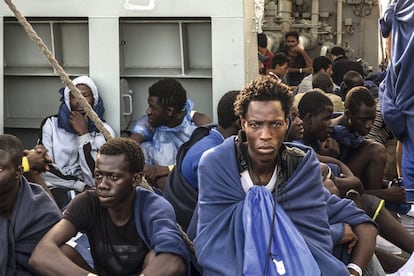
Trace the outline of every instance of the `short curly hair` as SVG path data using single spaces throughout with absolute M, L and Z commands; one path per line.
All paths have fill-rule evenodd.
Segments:
M 274 55 L 272 59 L 272 68 L 276 69 L 275 68 L 277 65 L 282 66 L 287 63 L 289 67 L 291 63 L 290 57 L 286 54 L 282 52 L 275 54 Z
M 268 39 L 265 33 L 258 33 L 257 35 L 257 39 L 258 47 L 265 48 L 268 46 Z
M 318 89 L 313 90 L 308 92 L 303 95 L 298 104 L 298 108 L 300 119 L 304 119 L 307 114 L 311 114 L 312 116 L 316 116 L 327 110 L 333 111 L 333 104 L 329 97 L 322 91 Z
M 177 113 L 183 111 L 186 103 L 187 99 L 186 91 L 180 82 L 175 79 L 171 78 L 165 78 L 158 81 L 152 85 L 149 89 L 149 96 L 158 97 L 160 103 L 165 109 L 169 107 L 174 107 Z
M 0 150 L 2 150 L 9 153 L 11 162 L 17 167 L 21 165 L 23 154 L 23 148 L 24 150 L 22 143 L 16 136 L 8 134 L 4 134 L 0 135 Z
M 281 81 L 274 78 L 266 75 L 267 76 L 260 76 L 246 85 L 241 91 L 238 96 L 234 105 L 234 110 L 237 116 L 241 118 L 245 118 L 248 108 L 250 102 L 255 101 L 274 101 L 272 100 L 280 101 L 286 118 L 288 118 L 290 114 L 291 108 L 293 104 L 293 95 L 290 91 L 288 86 L 282 83 Z
M 369 89 L 363 86 L 357 86 L 355 87 L 354 87 L 347 93 L 346 98 L 344 102 L 345 109 L 350 110 L 348 111 L 352 114 L 358 113 L 362 105 L 364 105 L 368 107 L 372 107 L 376 106 L 376 102 Z
M 234 103 L 240 91 L 236 90 L 231 90 L 224 94 L 221 99 L 220 99 L 217 107 L 218 121 L 218 125 L 224 128 L 228 128 L 233 125 L 232 124 L 238 120 L 238 116 L 234 113 Z
M 108 155 L 120 155 L 125 154 L 128 165 L 128 171 L 131 173 L 138 173 L 143 171 L 145 161 L 143 153 L 138 143 L 130 138 L 119 137 L 111 139 L 101 146 L 99 150 L 99 154 Z

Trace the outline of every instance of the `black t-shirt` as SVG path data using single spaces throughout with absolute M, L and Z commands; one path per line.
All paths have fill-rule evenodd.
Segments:
M 332 78 L 335 84 L 339 86 L 343 80 L 344 75 L 348 72 L 352 70 L 358 72 L 363 78 L 364 76 L 363 68 L 361 64 L 357 62 L 349 60 L 347 57 L 339 57 L 333 62 L 332 69 Z
M 64 213 L 63 217 L 72 223 L 78 231 L 86 233 L 89 239 L 92 257 L 93 257 L 95 269 L 98 275 L 138 275 L 141 271 L 145 257 L 149 250 L 145 243 L 139 236 L 135 224 L 134 215 L 132 215 L 130 220 L 123 226 L 118 226 L 113 223 L 107 211 L 107 209 L 101 206 L 99 200 L 94 191 L 85 191 L 73 199 Z
M 306 75 L 305 73 L 295 72 L 289 72 L 286 76 L 287 81 L 288 85 L 295 86 L 299 85 L 300 83 Z M 289 56 L 291 60 L 290 61 L 290 68 L 306 68 L 306 63 L 305 59 L 302 55 L 298 53 L 296 56 Z M 287 51 L 285 53 L 289 55 Z

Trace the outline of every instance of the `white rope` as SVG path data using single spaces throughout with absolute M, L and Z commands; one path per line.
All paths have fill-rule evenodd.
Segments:
M 18 21 L 26 32 L 32 41 L 34 41 L 50 64 L 55 70 L 64 84 L 69 88 L 73 96 L 80 102 L 83 109 L 86 113 L 89 118 L 93 121 L 97 128 L 104 136 L 108 140 L 112 138 L 111 134 L 104 126 L 98 115 L 95 112 L 77 88 L 73 83 L 67 74 L 48 48 L 42 40 L 37 34 L 31 25 L 13 3 L 11 0 L 4 0 L 11 10 L 15 15 Z
M 36 44 L 40 49 L 51 65 L 56 71 L 59 75 L 61 79 L 70 89 L 73 94 L 81 103 L 83 107 L 87 114 L 95 124 L 108 141 L 112 137 L 108 130 L 104 127 L 102 122 L 86 100 L 70 79 L 53 55 L 34 30 L 31 25 L 12 2 L 11 0 L 4 0 L 11 10 L 12 10 L 19 22 L 21 24 L 28 35 Z M 176 223 L 179 230 L 186 245 L 190 251 L 193 255 L 195 254 L 194 247 L 192 242 L 184 231 L 178 223 Z M 149 190 L 153 191 L 152 187 L 150 186 L 144 178 L 140 185 L 145 188 Z M 154 0 L 150 0 L 150 5 L 154 5 Z

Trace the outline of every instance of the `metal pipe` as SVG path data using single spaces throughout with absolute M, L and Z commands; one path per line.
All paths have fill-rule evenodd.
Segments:
M 311 45 L 314 46 L 315 46 L 317 42 L 318 34 L 319 13 L 320 8 L 319 1 L 320 0 L 313 0 L 312 2 L 311 21 L 312 28 L 311 29 L 311 40 L 312 38 Z
M 341 45 L 342 43 L 342 26 L 343 8 L 343 0 L 337 0 L 337 38 L 336 43 L 337 45 Z
M 292 16 L 292 1 L 290 0 L 279 0 L 279 2 L 277 6 L 278 8 L 278 16 L 282 18 L 291 18 Z

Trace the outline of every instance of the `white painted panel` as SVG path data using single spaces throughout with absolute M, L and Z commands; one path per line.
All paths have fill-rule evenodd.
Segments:
M 119 136 L 120 132 L 121 113 L 120 106 L 120 96 L 119 51 L 119 21 L 117 17 L 91 17 L 89 20 L 89 52 L 90 76 L 96 82 L 105 105 L 105 118 L 107 122 L 115 131 Z

